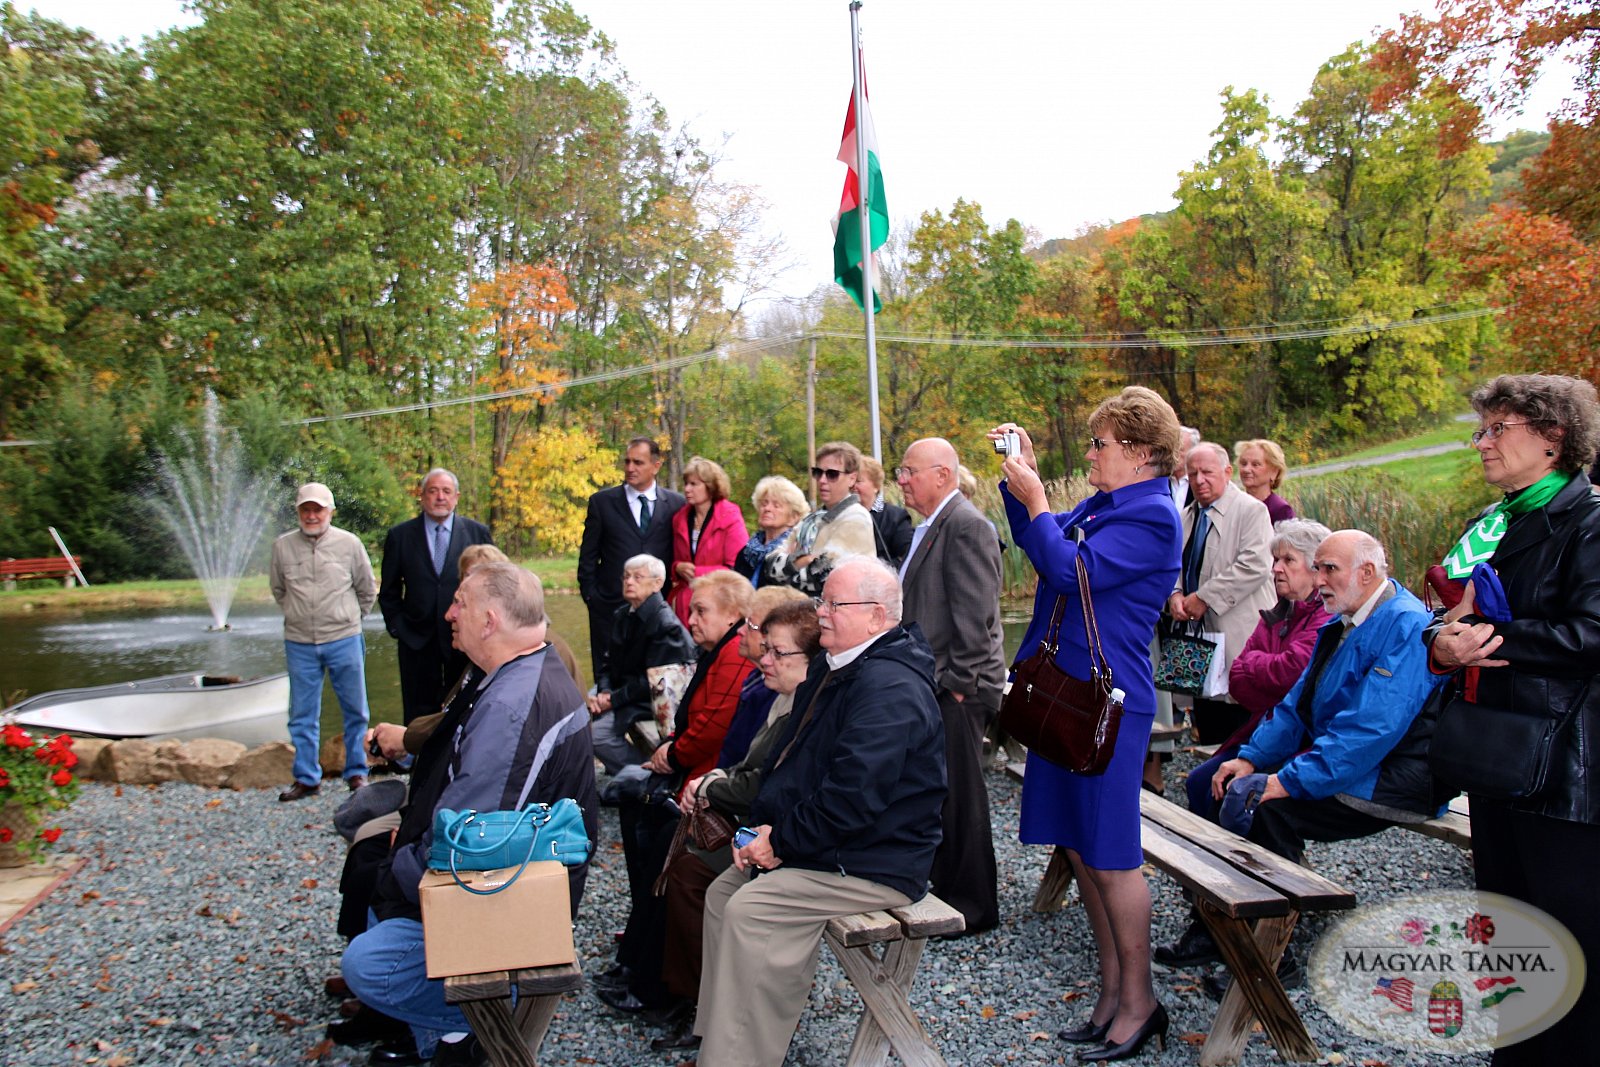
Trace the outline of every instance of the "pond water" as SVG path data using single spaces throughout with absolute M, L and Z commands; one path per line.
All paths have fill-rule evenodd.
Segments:
M 8 706 L 24 696 L 65 688 L 101 685 L 187 671 L 252 678 L 284 671 L 282 616 L 273 604 L 237 605 L 230 616 L 231 631 L 210 633 L 211 618 L 207 608 L 127 610 L 68 615 L 50 612 L 5 618 L 0 638 L 0 706 Z M 366 680 L 372 722 L 398 722 L 401 718 L 396 642 L 386 634 L 380 614 L 365 618 Z M 588 669 L 587 612 L 578 596 L 551 595 L 546 602 L 553 629 L 568 640 L 584 669 Z M 330 687 L 323 686 L 323 735 L 342 731 L 342 719 Z
M 0 707 L 49 690 L 107 684 L 189 671 L 253 678 L 283 671 L 282 616 L 273 604 L 237 605 L 230 616 L 231 630 L 219 633 L 207 631 L 212 621 L 206 608 L 125 610 L 69 615 L 50 612 L 6 618 L 0 634 Z M 373 722 L 401 721 L 401 705 L 397 666 L 397 643 L 385 633 L 380 615 L 371 614 L 364 621 L 367 690 L 371 718 Z M 576 595 L 550 595 L 546 603 L 553 630 L 566 638 L 586 675 L 589 670 L 587 611 Z M 325 685 L 323 699 L 323 737 L 335 735 L 342 729 L 342 720 L 330 687 Z M 1004 628 L 1007 657 L 1014 655 L 1026 626 L 1026 617 L 1007 614 Z

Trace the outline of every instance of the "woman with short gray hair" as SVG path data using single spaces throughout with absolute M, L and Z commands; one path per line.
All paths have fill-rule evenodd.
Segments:
M 600 759 L 607 773 L 613 775 L 625 765 L 639 763 L 645 756 L 626 737 L 631 724 L 652 716 L 652 701 L 648 668 L 695 661 L 696 651 L 691 637 L 660 593 L 667 573 L 661 559 L 646 553 L 627 559 L 623 569 L 623 605 L 613 618 L 605 672 L 596 678 L 595 692 L 586 697 L 595 756 Z

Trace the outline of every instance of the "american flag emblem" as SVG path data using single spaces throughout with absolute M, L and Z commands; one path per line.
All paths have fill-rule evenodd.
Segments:
M 1414 983 L 1410 978 L 1379 978 L 1371 995 L 1388 997 L 1400 1011 L 1409 1012 L 1413 1010 Z

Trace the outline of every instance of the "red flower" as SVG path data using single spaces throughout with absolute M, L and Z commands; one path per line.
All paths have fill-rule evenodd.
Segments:
M 57 786 L 64 786 L 70 784 L 72 780 L 72 775 L 67 769 L 60 769 L 51 775 L 51 781 Z
M 9 772 L 4 768 L 0 768 L 0 789 L 9 786 Z
M 33 742 L 31 736 L 20 727 L 13 723 L 0 727 L 0 741 L 10 747 L 26 749 L 32 746 Z
M 1467 919 L 1465 931 L 1467 940 L 1474 943 L 1489 944 L 1495 933 L 1495 927 L 1491 917 L 1475 913 Z
M 41 830 L 39 836 L 48 843 L 53 844 L 57 842 L 61 836 L 63 832 L 60 827 Z
M 13 838 L 13 832 L 11 828 L 7 827 L 0 827 L 0 843 L 9 843 Z

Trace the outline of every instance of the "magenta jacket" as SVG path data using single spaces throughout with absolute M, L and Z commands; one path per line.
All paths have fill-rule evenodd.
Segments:
M 688 526 L 694 508 L 685 506 L 672 515 L 673 546 L 673 567 L 682 562 L 694 562 L 696 577 L 716 570 L 731 569 L 749 537 L 740 508 L 730 500 L 714 501 L 698 540 L 697 550 L 691 553 Z M 673 580 L 670 602 L 681 622 L 688 626 L 691 591 L 688 584 Z
M 1261 611 L 1261 620 L 1230 667 L 1228 691 L 1235 701 L 1250 712 L 1250 718 L 1225 744 L 1241 744 L 1248 739 L 1267 712 L 1277 705 L 1290 690 L 1308 665 L 1320 628 L 1332 619 L 1315 593 L 1310 599 L 1291 603 L 1281 599 L 1273 608 Z

